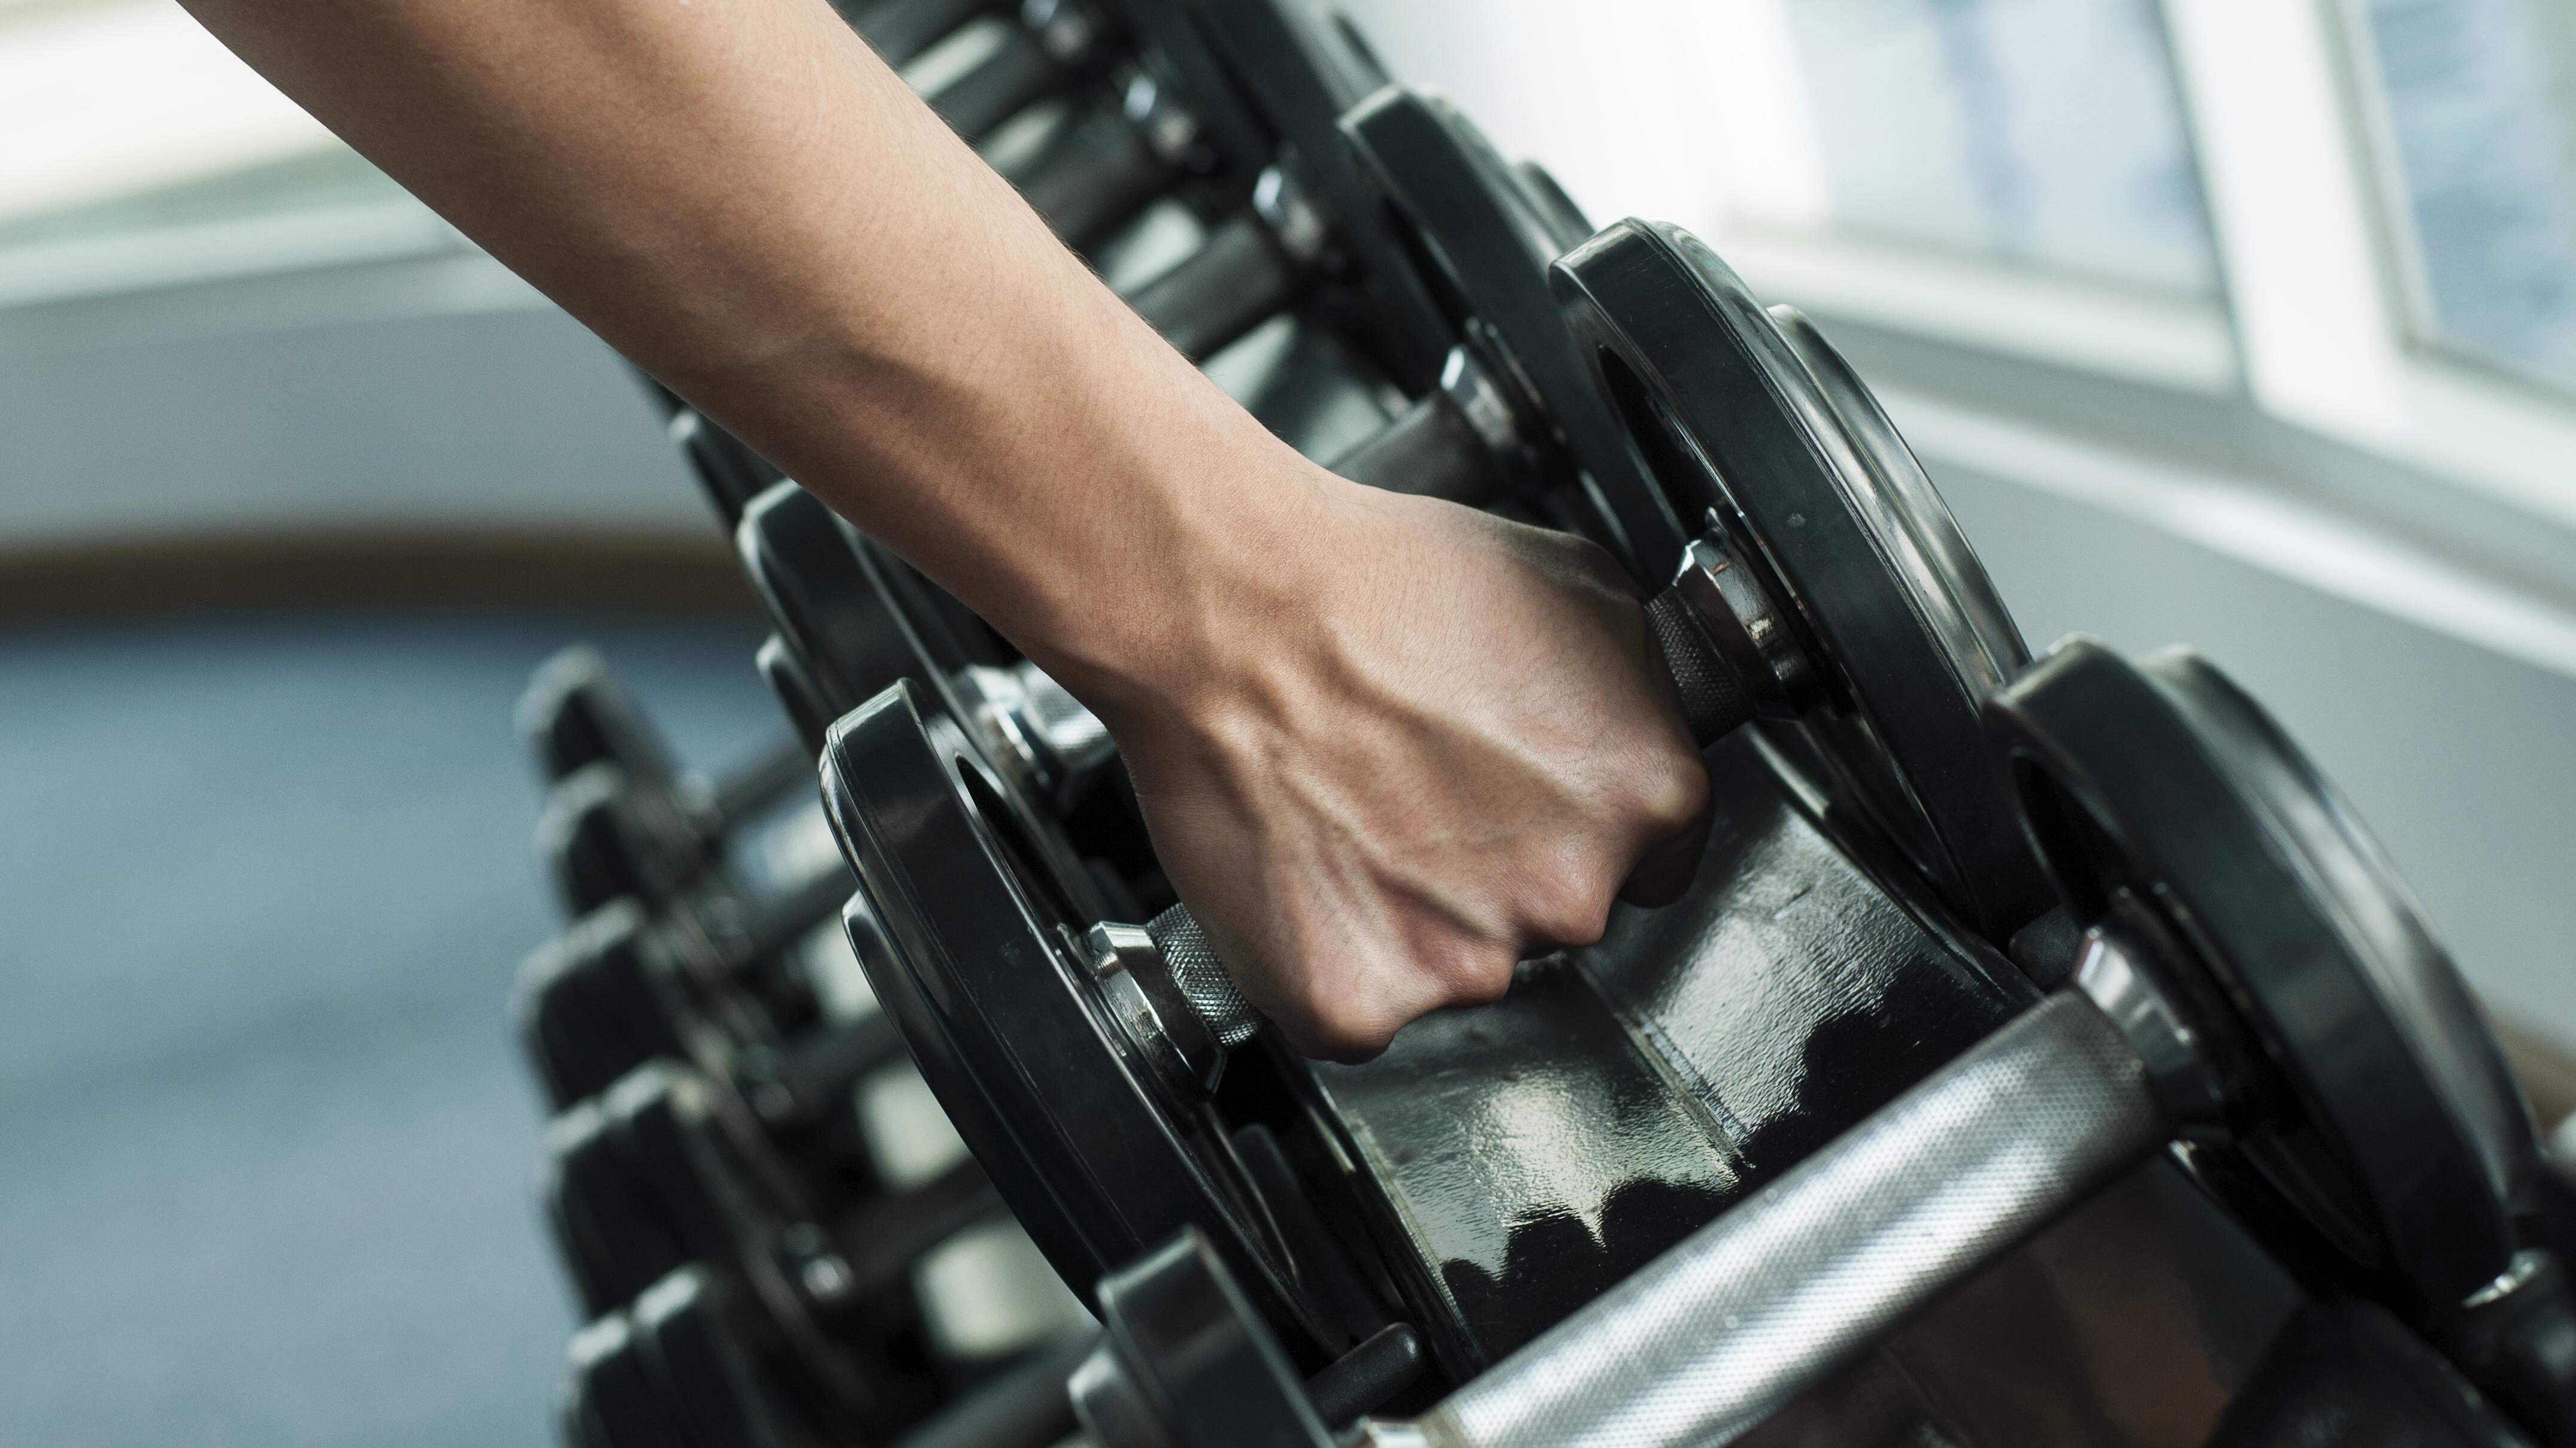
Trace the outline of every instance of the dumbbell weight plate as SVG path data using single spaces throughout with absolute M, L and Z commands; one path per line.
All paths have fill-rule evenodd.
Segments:
M 1411 395 L 1433 389 L 1456 337 L 1388 223 L 1383 195 L 1338 127 L 1347 111 L 1390 83 L 1387 74 L 1346 23 L 1327 18 L 1306 0 L 1188 0 L 1204 16 L 1206 31 L 1281 145 L 1280 164 L 1293 175 L 1334 239 L 1334 260 L 1327 266 L 1351 279 L 1364 300 L 1364 314 L 1355 316 L 1351 334 L 1369 348 L 1393 382 Z
M 1971 925 L 1999 942 L 2048 906 L 2049 894 L 2006 800 L 1992 786 L 1976 711 L 2027 659 L 2026 647 L 1940 497 L 1855 378 L 1802 317 L 1765 312 L 1725 263 L 1693 236 L 1670 225 L 1621 221 L 1565 257 L 1555 269 L 1558 297 L 1600 390 L 1618 406 L 1643 468 L 1604 482 L 1640 492 L 1610 499 L 1618 515 L 1681 539 L 1716 524 L 1760 579 L 1821 675 L 1831 703 L 1790 731 L 1844 778 L 1862 806 Z
M 1661 529 L 1631 537 L 1660 518 L 1623 516 L 1611 503 L 1642 494 L 1639 464 L 1571 334 L 1550 286 L 1550 265 L 1591 231 L 1551 181 L 1544 201 L 1527 177 L 1499 156 L 1472 124 L 1448 102 L 1390 88 L 1350 112 L 1340 125 L 1389 200 L 1399 245 L 1432 280 L 1460 331 L 1472 329 L 1490 341 L 1481 351 L 1511 375 L 1499 380 L 1522 408 L 1534 411 L 1520 429 L 1538 448 L 1565 453 L 1557 470 L 1583 490 L 1583 503 L 1570 520 L 1641 575 L 1649 575 L 1678 554 L 1680 538 Z
M 1218 1124 L 1169 1099 L 1148 1068 L 1123 1054 L 1078 949 L 1079 933 L 1099 917 L 1061 888 L 1069 868 L 949 723 L 924 713 L 916 687 L 906 680 L 835 726 L 824 760 L 826 802 L 883 931 L 852 938 L 880 1001 L 895 1018 L 949 1117 L 1065 1282 L 1086 1298 L 1100 1277 L 1190 1222 L 1205 1226 L 1267 1316 L 1323 1342 L 1322 1314 L 1292 1285 L 1298 1278 Z
M 898 677 L 915 681 L 946 715 L 968 728 L 991 761 L 1034 791 L 1047 791 L 1066 807 L 1094 778 L 1108 741 L 1084 712 L 1072 717 L 1087 726 L 1049 734 L 1038 719 L 1030 693 L 1043 688 L 1049 700 L 1069 704 L 1060 691 L 1025 667 L 1012 668 L 996 637 L 982 621 L 899 559 L 838 519 L 822 502 L 789 482 L 773 489 L 748 509 L 736 537 L 747 571 L 788 648 L 807 664 L 830 718 L 849 712 Z
M 2350 1276 L 2424 1322 L 2510 1272 L 2542 1170 L 2527 1108 L 2469 993 L 2400 878 L 2339 795 L 2258 705 L 2196 655 L 2176 649 L 2132 663 L 2096 642 L 2068 641 L 1996 700 L 1989 712 L 2043 857 L 2081 919 L 2143 908 L 2190 957 L 2190 977 L 2167 986 L 2241 1029 L 2212 1032 L 2247 1094 L 2270 1103 L 2262 1118 L 2238 1124 L 2230 1146 L 2191 1149 L 2206 1173 L 2213 1157 L 2237 1156 L 2294 1209 L 2248 1213 L 2260 1225 L 2306 1224 Z M 2282 1242 L 2294 1261 L 2316 1260 L 2316 1241 Z

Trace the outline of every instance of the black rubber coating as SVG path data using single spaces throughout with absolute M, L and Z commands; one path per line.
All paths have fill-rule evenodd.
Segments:
M 778 956 L 824 923 L 838 921 L 842 908 L 857 891 L 856 878 L 837 860 L 810 876 L 785 894 L 760 902 L 746 928 L 743 964 L 751 964 Z
M 767 1126 L 805 1124 L 849 1109 L 851 1094 L 863 1079 L 902 1055 L 904 1048 L 899 1031 L 883 1013 L 873 1014 L 811 1033 L 782 1048 L 771 1048 L 746 1056 L 736 1072 L 742 1089 Z
M 1383 1405 L 1422 1375 L 1427 1357 L 1419 1335 L 1408 1323 L 1392 1323 L 1370 1336 L 1314 1376 L 1306 1389 L 1318 1415 L 1328 1426 L 1339 1427 Z
M 1018 182 L 1023 195 L 1063 242 L 1079 251 L 1087 251 L 1135 216 L 1173 184 L 1174 172 L 1115 105 L 1098 106 L 1049 145 Z
M 622 767 L 631 778 L 668 782 L 680 772 L 670 747 L 612 675 L 602 655 L 587 645 L 574 645 L 558 652 L 537 667 L 515 710 L 516 724 L 546 782 L 558 781 L 589 764 L 606 761 Z
M 714 509 L 728 527 L 737 522 L 750 501 L 785 477 L 783 473 L 725 430 L 691 409 L 682 408 L 670 419 L 668 436 L 683 454 Z
M 2526 1448 L 2526 1440 L 2490 1411 L 2440 1356 L 2378 1307 L 2348 1303 L 2306 1307 L 2278 1336 L 2256 1372 L 2235 1398 L 2210 1441 L 2212 1448 L 2283 1448 L 2287 1445 L 2334 1445 L 2338 1448 Z
M 755 655 L 755 668 L 781 706 L 798 737 L 811 753 L 818 755 L 834 715 L 811 676 L 808 666 L 796 655 L 784 639 L 773 633 L 762 642 Z
M 1446 393 L 1435 392 L 1420 400 L 1381 432 L 1331 464 L 1334 471 L 1351 480 L 1388 491 L 1440 498 L 1472 506 L 1486 506 L 1502 495 L 1507 481 L 1503 466 Z
M 1067 1390 L 1068 1379 L 1089 1355 L 1098 1339 L 1097 1330 L 1085 1330 L 1035 1354 L 899 1439 L 893 1448 L 1048 1448 L 1072 1436 L 1078 1428 Z
M 796 789 L 812 790 L 816 752 L 797 741 L 785 742 L 738 770 L 716 779 L 712 811 L 721 829 L 764 811 Z
M 1294 298 L 1303 279 L 1303 269 L 1285 253 L 1268 225 L 1256 215 L 1242 211 L 1213 231 L 1200 249 L 1136 292 L 1130 304 L 1175 347 L 1194 361 L 1206 359 L 1288 305 Z
M 1033 32 L 1016 26 L 998 47 L 957 78 L 928 97 L 930 105 L 952 129 L 971 144 L 984 141 L 1006 121 L 1047 94 L 1066 74 Z
M 1006 1210 L 983 1170 L 969 1157 L 927 1183 L 865 1203 L 832 1227 L 832 1241 L 852 1273 L 851 1295 L 858 1300 L 874 1300 L 908 1282 L 913 1268 L 933 1249 L 973 1224 Z
M 1003 8 L 996 0 L 884 0 L 864 11 L 854 26 L 891 67 L 904 66 L 980 15 Z
M 1680 695 L 1684 713 L 1695 740 L 1704 747 L 1748 721 L 1753 715 L 1750 699 L 1734 672 L 1692 617 L 1690 604 L 1675 590 L 1667 590 L 1648 604 L 1645 616 Z

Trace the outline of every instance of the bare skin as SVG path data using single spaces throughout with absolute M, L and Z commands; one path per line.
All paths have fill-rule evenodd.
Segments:
M 185 0 L 210 30 L 345 139 L 597 333 L 983 614 L 1108 722 L 1136 779 L 1160 857 L 1252 999 L 1308 1054 L 1363 1060 L 1424 1011 L 1499 996 L 1519 958 L 1597 938 L 1623 885 L 1657 889 L 1685 851 L 1708 790 L 1629 584 L 1596 548 L 1434 501 L 1377 493 L 1336 477 L 1282 445 L 1150 330 L 818 0 Z

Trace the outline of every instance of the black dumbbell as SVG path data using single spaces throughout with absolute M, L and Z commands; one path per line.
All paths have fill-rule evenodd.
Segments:
M 1248 196 L 1254 179 L 1272 159 L 1276 147 L 1243 104 L 1239 91 L 1217 63 L 1205 29 L 1188 13 L 1184 0 L 1122 0 L 1112 11 L 1133 48 L 1132 60 L 1114 74 L 1108 91 L 1079 108 L 1040 146 L 1023 158 L 1003 158 L 1002 171 L 1069 245 L 1091 253 L 1159 201 L 1177 195 L 1203 211 Z
M 1002 782 L 962 769 L 921 727 L 910 701 L 894 697 L 843 723 L 826 755 L 827 803 L 845 847 L 877 902 L 900 901 L 910 918 L 888 922 L 902 968 L 871 979 L 912 1040 L 937 1039 L 949 1060 L 929 1074 L 1001 1186 L 1017 1203 L 1020 1176 L 1057 1183 L 1076 1172 L 1112 1186 L 1101 1200 L 1063 1210 L 1208 1230 L 1276 1322 L 1306 1317 L 1274 1247 L 1225 1229 L 1229 1142 L 1195 1127 L 1222 1059 L 1258 1027 L 1182 911 L 1147 926 L 1086 929 L 1046 841 L 1025 831 L 996 843 L 978 817 L 1025 814 Z M 1962 674 L 1961 637 L 1935 630 L 1930 602 L 1991 593 L 1963 545 L 1926 567 L 1881 538 L 1956 534 L 1936 494 L 1894 488 L 1880 469 L 1830 453 L 1810 467 L 1840 466 L 1846 474 L 1799 484 L 1807 517 L 1755 510 L 1725 536 L 1738 547 L 1791 560 L 1800 590 L 1774 593 L 1715 563 L 1659 600 L 1652 612 L 1703 741 L 1727 735 L 1757 713 L 1814 711 L 1816 670 L 1783 651 L 1806 637 L 1805 618 L 1830 614 L 1839 632 L 1865 625 L 1908 630 L 1874 642 L 1901 678 Z M 1789 352 L 1767 417 L 1745 403 L 1727 422 L 1744 435 L 1796 428 L 1858 432 L 1846 413 L 1866 394 L 1826 394 Z M 1661 367 L 1743 368 L 1749 332 L 1779 343 L 1778 321 L 1748 304 L 1646 359 Z M 1060 1119 L 1065 1129 L 1054 1141 L 978 1140 L 973 1097 L 1015 1071 L 1034 1089 L 1013 1120 Z M 1987 993 L 1955 997 L 1937 1033 L 1987 1028 L 2017 986 L 1966 958 L 1948 962 L 1927 943 L 1902 948 L 1930 951 L 1922 973 L 1988 981 Z M 968 1049 L 956 1002 L 971 997 L 982 1015 L 1033 1013 L 1011 1039 Z M 1025 1001 L 1027 956 L 1053 961 L 1068 990 Z M 1057 1031 L 1067 1049 L 1038 1052 L 1045 1074 L 995 1064 Z M 1953 701 L 1971 730 L 1963 767 L 1983 768 L 1973 697 L 1962 688 Z M 1070 1282 L 1113 1265 L 1069 1249 L 1059 1264 Z M 1865 1075 L 1880 1101 L 1910 1080 L 1875 1061 Z M 1148 1143 L 1164 1157 L 1102 1171 L 1093 1155 L 1141 1152 Z M 1838 755 L 1825 755 L 1815 777 L 1849 797 Z M 1880 730 L 1935 729 L 1957 721 L 1872 720 Z M 1002 1150 L 1032 1154 L 1025 1173 L 996 1163 Z M 1098 1228 L 1036 1233 L 1044 1246 Z M 1460 1333 L 1507 1346 L 1509 1331 L 1478 1333 Z M 1051 1101 L 1088 1104 L 1048 1118 Z M 1487 1348 L 1446 1346 L 1462 1362 Z M 1667 286 L 1654 305 L 1694 294 Z M 1858 1092 L 1835 1110 L 1876 1104 Z M 1772 596 L 1794 597 L 1795 612 L 1770 605 Z M 1160 1237 L 1126 1240 L 1139 1253 Z M 1895 660 L 1907 646 L 1929 657 Z
M 983 622 L 925 578 L 834 516 L 817 498 L 782 484 L 748 510 L 736 537 L 747 573 L 780 635 L 779 662 L 815 689 L 814 710 L 836 720 L 900 677 L 914 679 L 937 704 L 935 712 L 1010 780 L 1025 832 L 1069 874 L 1075 897 L 1111 908 L 1167 897 L 1111 740 L 1097 718 L 1027 660 L 1016 660 Z
M 693 1263 L 655 1284 L 628 1309 L 602 1317 L 575 1336 L 560 1416 L 567 1448 L 825 1448 L 886 1441 L 939 1406 L 939 1394 L 917 1365 L 877 1344 L 843 1342 L 779 1310 L 759 1286 L 717 1267 Z
M 1197 113 L 1225 118 L 1222 173 L 1235 179 L 1209 211 L 1209 231 L 1196 251 L 1130 293 L 1131 304 L 1186 355 L 1205 359 L 1293 305 L 1318 283 L 1334 282 L 1346 300 L 1321 311 L 1395 376 L 1419 386 L 1447 340 L 1438 317 L 1381 222 L 1379 199 L 1366 191 L 1334 121 L 1388 80 L 1345 30 L 1329 27 L 1295 0 L 1264 0 L 1221 14 L 1179 0 L 1157 0 L 1175 12 L 1157 31 L 1185 33 L 1197 42 L 1167 41 L 1165 51 L 1192 56 L 1171 85 Z M 1193 28 L 1181 12 L 1188 9 L 1204 23 Z
M 825 994 L 803 975 L 796 949 L 839 912 L 853 891 L 846 873 L 833 866 L 789 896 L 753 907 L 719 892 L 681 895 L 656 911 L 633 899 L 614 901 L 584 916 L 523 963 L 514 988 L 513 1012 L 524 1047 L 552 1105 L 561 1108 L 592 1094 L 642 1062 L 671 1053 L 720 1064 L 730 1054 L 782 1042 L 823 1014 Z
M 743 506 L 785 474 L 717 424 L 688 406 L 680 406 L 670 417 L 667 430 L 671 442 L 679 450 L 721 521 L 729 528 L 739 516 Z
M 1382 205 L 1335 126 L 1344 112 L 1388 82 L 1346 27 L 1328 24 L 1296 0 L 1266 0 L 1216 13 L 1184 0 L 1139 0 L 1134 23 L 1154 66 L 1133 76 L 1119 105 L 1079 120 L 1014 181 L 1071 245 L 1092 250 L 1154 201 L 1197 182 L 1209 230 L 1196 251 L 1130 292 L 1130 303 L 1185 354 L 1204 360 L 1295 304 L 1320 282 L 1335 282 L 1348 298 L 1325 312 L 1399 383 L 1416 390 L 1434 381 L 1451 335 L 1381 217 Z
M 1089 786 L 1114 753 L 1100 721 L 1026 660 L 1014 661 L 986 626 L 929 581 L 840 521 L 820 500 L 788 484 L 766 493 L 747 513 L 737 537 L 747 572 L 779 630 L 785 649 L 802 662 L 830 718 L 846 713 L 899 677 L 913 677 L 935 692 L 955 719 L 1031 792 L 1067 803 Z
M 2198 656 L 2178 649 L 2132 662 L 2091 641 L 2070 640 L 1990 704 L 1992 750 L 2054 882 L 2086 935 L 2085 958 L 2069 985 L 1413 1423 L 1375 1426 L 1361 1440 L 1502 1448 L 1612 1437 L 1644 1447 L 1727 1442 L 2107 1183 L 2168 1148 L 2276 1249 L 2325 1284 L 2385 1302 L 2542 1444 L 2576 1443 L 2576 1293 L 2557 1258 L 2531 1244 L 2540 1154 L 2517 1086 L 2467 990 L 2393 871 L 2347 806 L 2262 709 Z M 1332 1442 L 1292 1405 L 1271 1411 L 1270 1443 Z M 1216 1442 L 1198 1428 L 1163 1442 Z
M 649 790 L 669 799 L 672 809 L 697 836 L 711 842 L 765 813 L 810 782 L 813 754 L 801 744 L 787 743 L 732 774 L 714 779 L 682 768 L 667 742 L 613 676 L 604 658 L 591 646 L 576 644 L 540 663 L 516 708 L 517 726 L 546 784 L 558 782 L 593 764 L 606 763 L 618 767 L 631 787 Z
M 897 1187 L 835 1167 L 827 1181 L 818 1161 L 788 1156 L 736 1087 L 676 1060 L 662 1060 L 637 1069 L 600 1096 L 560 1115 L 549 1129 L 548 1215 L 582 1298 L 595 1314 L 623 1304 L 653 1281 L 689 1260 L 732 1263 L 754 1276 L 775 1272 L 810 1315 L 844 1316 L 863 1311 L 883 1317 L 886 1303 L 907 1291 L 912 1267 L 926 1252 L 1000 1209 L 980 1170 L 967 1160 L 927 1182 Z M 847 1102 L 865 1078 L 891 1064 L 901 1045 L 890 1028 L 869 1031 L 836 1061 L 831 1081 L 815 1080 Z
M 1554 280 L 1582 363 L 1619 420 L 1636 465 L 1594 473 L 1632 540 L 1653 540 L 1678 560 L 1678 578 L 1648 612 L 1702 734 L 1750 717 L 1781 721 L 1770 733 L 1845 781 L 1854 800 L 1970 926 L 2000 944 L 2047 908 L 2050 895 L 2006 801 L 1985 782 L 1979 704 L 2028 660 L 2018 629 L 1940 496 L 1864 385 L 1809 321 L 1789 307 L 1765 311 L 1723 261 L 1693 236 L 1673 226 L 1628 221 L 1612 226 L 1562 260 Z
M 957 74 L 943 79 L 923 93 L 932 108 L 968 143 L 982 143 L 1008 120 L 1055 93 L 1073 86 L 1108 60 L 1119 38 L 1108 18 L 1081 0 L 1024 0 L 1004 21 L 992 45 Z
M 1359 63 L 1327 64 L 1333 32 L 1302 24 L 1295 0 L 1249 0 L 1223 9 L 1250 91 L 1263 99 L 1294 145 L 1264 183 L 1298 199 L 1300 242 L 1285 248 L 1260 212 L 1220 228 L 1210 246 L 1137 294 L 1149 319 L 1201 297 L 1232 297 L 1244 305 L 1209 318 L 1244 324 L 1294 301 L 1301 286 L 1326 273 L 1347 280 L 1367 309 L 1367 323 L 1349 329 L 1419 401 L 1380 434 L 1329 462 L 1339 472 L 1372 485 L 1486 506 L 1512 503 L 1602 542 L 1623 559 L 1635 556 L 1623 523 L 1602 500 L 1638 492 L 1618 475 L 1635 467 L 1630 451 L 1614 442 L 1616 421 L 1586 371 L 1548 284 L 1549 265 L 1585 233 L 1569 231 L 1561 193 L 1501 161 L 1453 110 L 1421 97 L 1386 90 L 1356 106 L 1330 82 Z
M 852 13 L 852 25 L 890 66 L 902 68 L 979 18 L 1006 13 L 1015 7 L 1017 0 L 879 0 L 859 6 Z

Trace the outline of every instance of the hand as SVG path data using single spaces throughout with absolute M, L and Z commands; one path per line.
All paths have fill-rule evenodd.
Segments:
M 1430 1010 L 1501 996 L 1521 959 L 1597 940 L 1623 887 L 1662 892 L 1686 881 L 1700 844 L 1708 783 L 1631 585 L 1598 547 L 1439 501 L 1375 492 L 1310 469 L 1274 494 L 1303 499 L 1284 523 L 1238 532 L 1250 577 L 1212 591 L 1200 622 L 1134 678 L 1087 688 L 1120 742 L 1163 865 L 1249 997 L 1305 1054 L 1356 1062 L 1378 1054 L 1402 1025 Z

